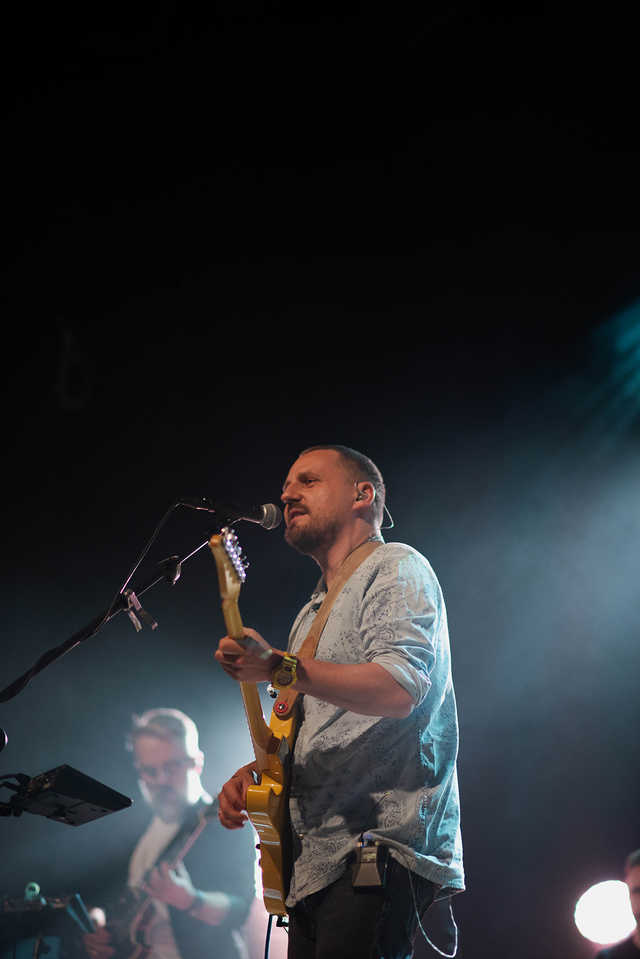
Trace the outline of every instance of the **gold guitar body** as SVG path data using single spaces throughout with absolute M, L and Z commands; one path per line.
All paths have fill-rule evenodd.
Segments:
M 285 915 L 287 911 L 285 904 L 290 878 L 290 867 L 288 793 L 289 756 L 295 737 L 295 718 L 283 721 L 272 715 L 270 728 L 278 743 L 286 744 L 285 748 L 279 746 L 279 751 L 286 752 L 283 757 L 273 754 L 276 761 L 271 769 L 261 771 L 259 784 L 249 787 L 247 793 L 247 812 L 260 840 L 260 863 L 265 907 L 270 914 Z

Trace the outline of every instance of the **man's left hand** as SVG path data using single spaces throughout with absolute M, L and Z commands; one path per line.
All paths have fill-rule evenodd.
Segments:
M 193 905 L 195 897 L 195 890 L 188 875 L 180 875 L 165 862 L 153 868 L 144 886 L 145 891 L 153 898 L 183 911 L 189 910 Z

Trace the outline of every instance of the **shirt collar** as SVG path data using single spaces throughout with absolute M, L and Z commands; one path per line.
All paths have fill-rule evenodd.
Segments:
M 327 592 L 324 576 L 321 576 L 317 582 L 310 597 L 310 604 L 315 605 L 320 604 L 323 600 Z M 367 542 L 380 542 L 384 544 L 385 541 L 381 534 L 374 534 L 360 544 L 360 546 Z

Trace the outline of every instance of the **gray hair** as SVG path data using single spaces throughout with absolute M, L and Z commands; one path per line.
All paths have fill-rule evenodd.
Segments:
M 179 710 L 171 708 L 155 708 L 147 711 L 141 715 L 133 715 L 131 729 L 128 735 L 126 745 L 129 750 L 133 750 L 136 739 L 141 735 L 150 735 L 162 740 L 175 739 L 184 747 L 185 754 L 193 758 L 199 756 L 198 730 L 194 721 L 184 713 Z

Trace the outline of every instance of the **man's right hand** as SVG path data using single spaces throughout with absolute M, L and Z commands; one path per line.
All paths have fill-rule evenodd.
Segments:
M 106 928 L 102 927 L 93 933 L 88 933 L 83 936 L 84 945 L 90 959 L 111 959 L 115 954 L 115 950 L 111 943 L 111 937 Z
M 218 816 L 222 825 L 229 829 L 235 829 L 243 827 L 248 818 L 246 811 L 246 799 L 248 786 L 255 784 L 254 775 L 255 761 L 240 768 L 223 786 L 218 796 L 219 804 Z

